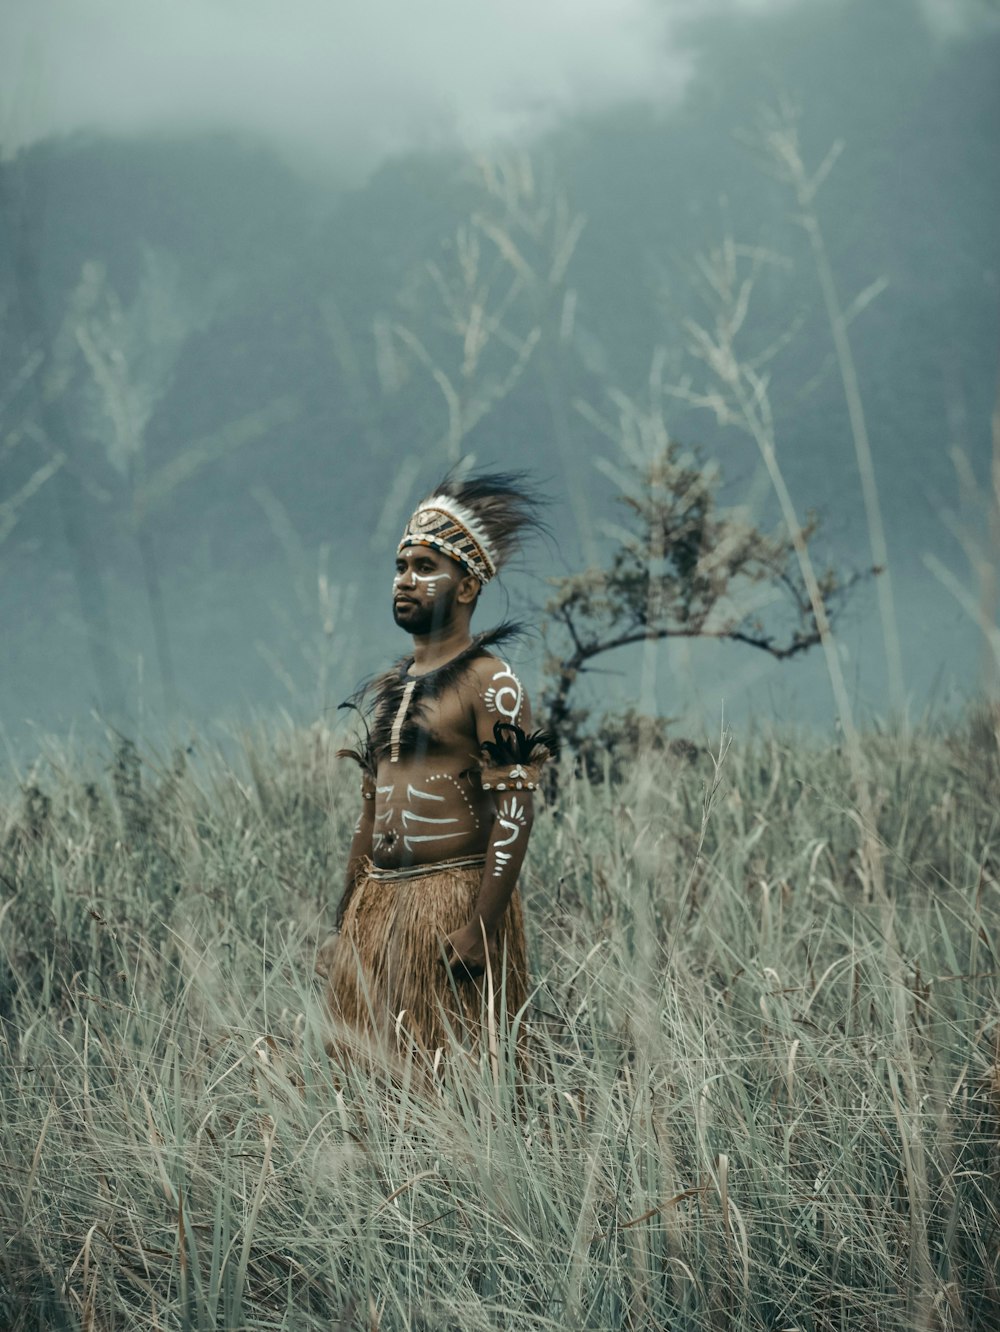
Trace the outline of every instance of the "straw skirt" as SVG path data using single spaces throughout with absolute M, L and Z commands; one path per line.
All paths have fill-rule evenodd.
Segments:
M 442 960 L 443 938 L 469 922 L 482 882 L 482 867 L 450 868 L 443 866 L 405 878 L 379 879 L 376 872 L 363 873 L 351 895 L 328 969 L 328 996 L 333 1018 L 354 1033 L 400 1051 L 415 1048 L 431 1056 L 455 1043 L 476 1052 L 482 1044 L 484 1020 L 509 1029 L 528 996 L 524 926 L 519 894 L 515 888 L 499 931 L 490 977 L 460 980 L 452 977 Z

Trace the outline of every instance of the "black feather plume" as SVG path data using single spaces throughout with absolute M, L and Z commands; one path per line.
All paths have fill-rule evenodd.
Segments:
M 364 684 L 353 696 L 340 706 L 358 711 L 365 729 L 365 743 L 356 749 L 342 751 L 344 755 L 362 763 L 364 769 L 374 774 L 380 759 L 389 751 L 392 741 L 391 733 L 405 690 L 410 683 L 414 684 L 406 719 L 399 735 L 400 752 L 411 753 L 426 746 L 425 705 L 455 687 L 473 661 L 522 632 L 522 626 L 513 622 L 505 622 L 491 630 L 477 635 L 463 652 L 438 668 L 416 677 L 407 674 L 414 658 L 408 655 L 387 671 Z
M 492 766 L 501 767 L 523 764 L 539 763 L 558 755 L 558 739 L 552 731 L 540 730 L 527 733 L 515 723 L 497 722 L 494 726 L 494 741 L 482 741 L 480 747 L 484 757 L 488 758 Z
M 542 534 L 548 530 L 538 514 L 544 502 L 539 495 L 532 493 L 526 472 L 511 471 L 475 474 L 463 477 L 446 476 L 433 493 L 453 499 L 473 513 L 488 537 L 498 568 L 507 563 L 521 548 L 526 537 L 533 532 Z

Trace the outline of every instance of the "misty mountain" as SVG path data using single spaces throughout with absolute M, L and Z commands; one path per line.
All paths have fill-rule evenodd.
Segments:
M 537 578 L 511 582 L 517 595 L 544 600 L 543 578 L 601 550 L 611 488 L 593 461 L 615 449 L 592 425 L 593 411 L 610 416 L 608 390 L 646 395 L 655 354 L 670 382 L 693 372 L 683 353 L 687 318 L 709 318 L 695 260 L 730 236 L 762 260 L 746 327 L 748 354 L 781 343 L 771 378 L 782 464 L 799 511 L 821 510 L 828 558 L 853 569 L 870 563 L 857 465 L 816 271 L 792 192 L 769 175 L 746 139 L 781 98 L 796 104 L 803 160 L 815 170 L 838 139 L 844 144 L 815 202 L 843 305 L 881 279 L 884 287 L 851 325 L 893 563 L 911 686 L 919 702 L 936 677 L 973 687 L 977 639 L 951 597 L 929 579 L 921 558 L 930 549 L 967 576 L 941 510 L 958 503 L 953 444 L 985 475 L 998 354 L 997 39 L 941 45 L 901 2 L 734 20 L 706 35 L 712 54 L 684 106 L 667 116 L 636 106 L 573 121 L 522 151 L 507 147 L 483 161 L 457 153 L 416 153 L 384 163 L 363 185 L 307 173 L 245 137 L 71 138 L 37 145 L 0 167 L 6 232 L 0 265 L 1 501 L 24 495 L 0 549 L 0 611 L 4 622 L 0 715 L 13 735 L 29 720 L 62 728 L 102 699 L 87 652 L 80 559 L 104 603 L 123 716 L 162 709 L 165 633 L 175 708 L 183 716 L 239 715 L 280 702 L 305 719 L 334 704 L 397 643 L 384 606 L 393 540 L 411 504 L 461 450 L 482 464 L 533 467 L 555 499 L 556 548 L 540 552 Z M 721 462 L 727 493 L 774 517 L 750 442 L 679 402 L 669 417 L 673 434 Z M 856 594 L 847 621 L 861 705 L 885 707 L 870 586 Z M 481 339 L 455 333 L 455 302 L 469 299 L 499 331 Z M 825 716 L 822 674 L 802 667 L 802 715 Z M 688 704 L 676 680 L 662 702 L 672 712 Z M 61 466 L 34 491 L 31 479 L 56 457 Z M 441 377 L 460 398 L 460 428 Z

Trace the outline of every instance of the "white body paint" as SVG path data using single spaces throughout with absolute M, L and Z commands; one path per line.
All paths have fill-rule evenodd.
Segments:
M 507 663 L 501 663 L 501 669 L 492 676 L 492 682 L 484 693 L 484 703 L 489 712 L 497 714 L 505 721 L 516 724 L 519 719 L 523 702 L 523 690 L 520 682 Z
M 394 790 L 394 785 L 376 787 L 377 794 L 385 798 L 386 802 L 390 801 Z M 391 815 L 391 808 L 375 815 L 375 822 L 385 822 Z
M 480 820 L 464 786 L 457 778 L 450 774 L 433 774 L 425 779 L 430 783 L 438 781 L 447 781 L 452 783 L 465 804 L 473 821 L 474 829 L 478 830 L 480 826 Z M 438 796 L 431 796 L 427 797 L 444 801 L 444 797 Z
M 514 795 L 504 799 L 498 810 L 497 821 L 499 825 L 508 835 L 501 839 L 496 840 L 493 844 L 494 858 L 494 877 L 499 877 L 512 859 L 513 853 L 502 848 L 512 847 L 518 840 L 526 824 L 526 808 Z
M 462 831 L 457 832 L 415 835 L 404 835 L 404 845 L 407 850 L 412 850 L 416 844 L 420 844 L 453 839 L 457 837 L 461 837 L 466 834 Z
M 447 817 L 443 818 L 426 815 L 406 809 L 402 812 L 402 822 L 405 828 L 413 823 L 436 825 L 447 825 L 456 824 L 459 820 L 454 817 Z
M 461 822 L 456 816 L 443 817 L 422 813 L 419 809 L 407 807 L 401 811 L 401 820 L 404 831 L 403 842 L 405 848 L 410 851 L 418 844 L 448 840 L 466 835 L 464 829 L 444 831 Z M 436 804 L 445 803 L 445 796 L 418 788 L 408 783 L 406 795 L 409 802 L 428 801 Z M 439 777 L 447 777 L 447 774 L 436 774 L 426 780 L 432 781 Z M 427 831 L 406 832 L 415 825 L 418 829 L 427 829 Z
M 407 787 L 407 798 L 411 800 L 419 798 L 439 802 L 443 802 L 445 798 L 439 795 L 414 788 L 410 783 Z

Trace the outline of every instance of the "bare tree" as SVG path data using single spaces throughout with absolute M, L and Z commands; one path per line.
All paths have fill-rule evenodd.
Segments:
M 607 563 L 554 580 L 554 594 L 546 605 L 547 683 L 541 700 L 545 720 L 571 748 L 579 744 L 587 715 L 572 705 L 573 689 L 598 658 L 633 644 L 645 646 L 640 695 L 650 713 L 655 707 L 652 652 L 660 641 L 673 638 L 726 640 L 760 650 L 781 661 L 797 656 L 822 641 L 815 606 L 802 577 L 794 541 L 787 531 L 766 532 L 753 522 L 745 507 L 719 505 L 719 472 L 669 438 L 660 406 L 643 409 L 622 393 L 610 395 L 619 412 L 617 421 L 608 421 L 581 403 L 580 407 L 604 433 L 618 443 L 624 463 L 601 460 L 600 468 L 615 481 L 624 521 L 608 528 L 614 544 Z M 840 600 L 853 582 L 827 569 L 818 576 L 818 589 L 825 609 Z M 816 529 L 816 518 L 810 517 L 797 536 L 807 544 Z

